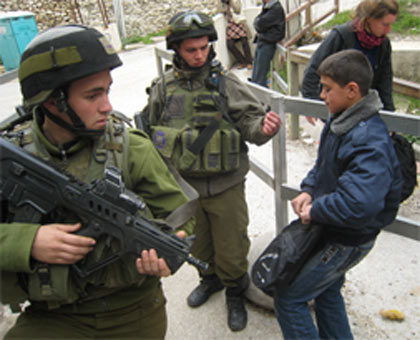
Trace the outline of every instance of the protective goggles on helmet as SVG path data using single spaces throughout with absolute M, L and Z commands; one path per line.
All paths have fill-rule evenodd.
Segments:
M 192 29 L 193 23 L 201 28 L 204 28 L 213 25 L 213 20 L 207 15 L 201 12 L 189 11 L 182 14 L 173 20 L 170 24 L 170 30 L 174 33 L 182 31 L 186 31 Z

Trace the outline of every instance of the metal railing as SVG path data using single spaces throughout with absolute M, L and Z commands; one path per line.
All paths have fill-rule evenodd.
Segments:
M 284 46 L 287 47 L 294 45 L 298 40 L 305 36 L 307 32 L 332 14 L 337 14 L 339 11 L 339 0 L 334 0 L 334 6 L 324 14 L 320 17 L 313 21 L 312 15 L 312 11 L 311 7 L 316 4 L 320 0 L 309 0 L 299 5 L 300 6 L 295 9 L 286 15 L 286 21 L 287 23 L 296 17 L 300 16 L 303 11 L 305 14 L 305 22 L 303 26 L 296 32 L 290 38 L 290 33 L 288 32 L 289 38 L 284 42 Z M 286 27 L 289 28 L 289 25 Z
M 251 171 L 265 183 L 274 190 L 275 204 L 276 233 L 278 233 L 289 223 L 287 202 L 299 194 L 299 188 L 288 183 L 287 172 L 286 143 L 286 126 L 283 126 L 272 140 L 273 176 L 270 170 L 264 164 L 251 157 Z M 278 113 L 284 125 L 286 125 L 286 113 L 296 117 L 302 115 L 325 119 L 328 119 L 328 112 L 324 103 L 320 101 L 307 99 L 285 95 L 280 93 L 260 86 L 250 82 L 246 82 L 248 86 L 255 95 L 265 104 L 270 105 L 271 109 Z M 397 132 L 410 134 L 416 136 L 420 136 L 420 117 L 396 112 L 380 111 L 381 116 L 384 120 L 390 130 Z M 385 230 L 416 240 L 420 241 L 420 222 L 400 216 L 397 216 L 396 220 L 390 225 L 385 228 Z M 155 50 L 159 75 L 163 74 L 163 65 L 162 58 L 171 61 L 173 53 L 157 48 Z

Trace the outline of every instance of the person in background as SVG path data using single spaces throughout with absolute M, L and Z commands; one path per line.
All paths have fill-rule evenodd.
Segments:
M 249 169 L 248 148 L 245 141 L 261 145 L 270 140 L 277 132 L 281 125 L 280 117 L 272 111 L 266 113 L 260 102 L 243 82 L 231 72 L 223 70 L 210 43 L 218 39 L 212 18 L 204 13 L 192 10 L 178 13 L 169 22 L 166 39 L 167 47 L 175 52 L 173 58 L 173 69 L 152 82 L 148 104 L 139 115 L 141 123 L 149 133 L 157 149 L 173 163 L 187 182 L 200 194 L 196 216 L 195 238 L 191 251 L 195 257 L 209 263 L 209 269 L 199 272 L 201 281 L 188 297 L 187 302 L 190 307 L 198 307 L 205 303 L 211 295 L 225 288 L 229 328 L 233 331 L 240 331 L 246 327 L 247 319 L 244 294 L 249 285 L 248 266 L 247 258 L 250 242 L 247 232 L 248 221 L 248 210 L 245 198 L 245 177 Z
M 364 53 L 368 58 L 374 73 L 372 88 L 377 90 L 383 105 L 383 110 L 395 111 L 393 96 L 393 73 L 391 59 L 392 51 L 390 41 L 387 35 L 390 32 L 391 26 L 395 21 L 399 12 L 399 6 L 397 0 L 362 0 L 356 8 L 352 20 L 344 24 L 334 27 L 331 32 L 314 53 L 305 69 L 301 87 L 302 97 L 313 99 L 318 99 L 321 91 L 320 79 L 317 73 L 318 67 L 325 58 L 334 53 L 346 49 L 355 49 Z M 306 118 L 312 125 L 316 121 L 311 117 Z
M 227 45 L 228 49 L 232 54 L 238 63 L 238 68 L 241 69 L 247 67 L 249 70 L 252 69 L 252 56 L 248 39 L 249 39 L 246 24 L 246 18 L 241 14 L 241 5 L 240 0 L 221 0 L 218 4 L 218 11 L 224 14 L 227 20 L 226 35 Z M 237 48 L 236 44 L 240 43 L 243 49 L 243 53 Z
M 346 272 L 359 263 L 371 250 L 380 231 L 394 220 L 398 211 L 403 181 L 399 162 L 386 126 L 379 114 L 382 104 L 376 90 L 370 90 L 373 77 L 372 69 L 369 61 L 363 53 L 352 48 L 334 54 L 326 58 L 318 68 L 322 89 L 321 96 L 330 111 L 331 117 L 324 126 L 316 162 L 301 184 L 301 192 L 292 202 L 292 207 L 303 223 L 315 222 L 323 227 L 323 242 L 320 246 L 320 250 L 314 254 L 304 266 L 296 278 L 285 291 L 274 294 L 275 312 L 285 339 L 353 339 L 341 290 L 344 283 Z M 308 304 L 311 299 L 315 301 L 314 307 L 317 327 L 315 326 Z
M 60 207 L 42 216 L 42 221 L 23 223 L 15 202 L 2 199 L 1 205 L 0 238 L 1 302 L 12 304 L 16 311 L 20 311 L 19 303 L 28 299 L 30 303 L 19 316 L 15 324 L 6 334 L 5 339 L 78 339 L 82 338 L 101 339 L 107 338 L 130 339 L 164 339 L 167 327 L 166 302 L 161 285 L 160 276 L 170 276 L 170 271 L 164 259 L 158 258 L 155 249 L 145 250 L 139 255 L 127 254 L 84 277 L 77 274 L 72 265 L 76 263 L 81 270 L 93 262 L 102 262 L 121 250 L 117 240 L 108 236 L 93 238 L 75 234 L 83 227 L 80 218 L 73 213 Z M 122 65 L 120 58 L 104 35 L 94 29 L 79 25 L 66 25 L 48 29 L 38 34 L 24 51 L 19 68 L 19 81 L 26 108 L 32 109 L 32 119 L 15 124 L 2 137 L 54 164 L 59 170 L 72 175 L 80 181 L 89 183 L 103 177 L 105 167 L 109 165 L 120 168 L 126 187 L 139 195 L 147 207 L 138 213 L 150 218 L 165 219 L 171 212 L 188 201 L 164 162 L 145 133 L 125 126 L 125 117 L 114 110 L 108 98 L 112 82 L 111 70 Z M 194 221 L 192 216 L 176 234 L 182 237 L 193 230 Z M 6 291 L 14 291 L 16 296 L 2 295 Z M 24 219 L 32 221 L 32 215 Z
M 257 34 L 254 40 L 257 44 L 254 59 L 251 81 L 267 88 L 267 75 L 270 69 L 271 61 L 275 53 L 277 43 L 284 39 L 285 35 L 286 20 L 284 10 L 282 6 L 278 0 L 263 0 L 262 12 L 254 19 L 253 24 Z

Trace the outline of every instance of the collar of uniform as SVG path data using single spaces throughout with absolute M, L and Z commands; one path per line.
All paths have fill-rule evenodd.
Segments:
M 192 69 L 186 70 L 176 66 L 174 68 L 174 75 L 177 80 L 186 80 L 184 81 L 193 80 L 204 80 L 209 76 L 210 72 L 210 66 L 207 62 L 203 67 L 201 67 L 198 69 Z

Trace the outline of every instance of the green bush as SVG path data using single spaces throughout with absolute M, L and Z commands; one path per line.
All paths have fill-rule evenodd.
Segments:
M 396 21 L 392 26 L 392 32 L 400 33 L 405 34 L 420 34 L 420 17 L 411 13 L 410 12 L 410 7 L 414 4 L 420 5 L 420 0 L 403 0 L 399 2 L 400 8 L 400 12 Z
M 420 34 L 420 16 L 410 13 L 410 9 L 414 4 L 418 5 L 420 4 L 420 0 L 402 0 L 398 2 L 400 7 L 400 12 L 395 22 L 392 26 L 391 31 L 392 32 L 403 34 Z M 350 20 L 352 11 L 344 11 L 335 15 L 334 17 L 324 24 L 319 27 L 323 30 L 327 30 L 333 28 L 334 26 L 342 24 Z
M 324 24 L 319 27 L 323 30 L 328 30 L 332 28 L 337 25 L 343 24 L 350 20 L 351 18 L 351 11 L 347 10 L 349 11 L 344 11 L 334 15 L 334 17 Z
M 136 35 L 124 38 L 122 43 L 123 43 L 124 46 L 129 44 L 140 43 L 149 44 L 153 43 L 153 37 L 162 36 L 164 36 L 166 32 L 166 30 L 162 30 L 162 31 L 156 33 L 152 33 L 144 36 L 140 36 Z

